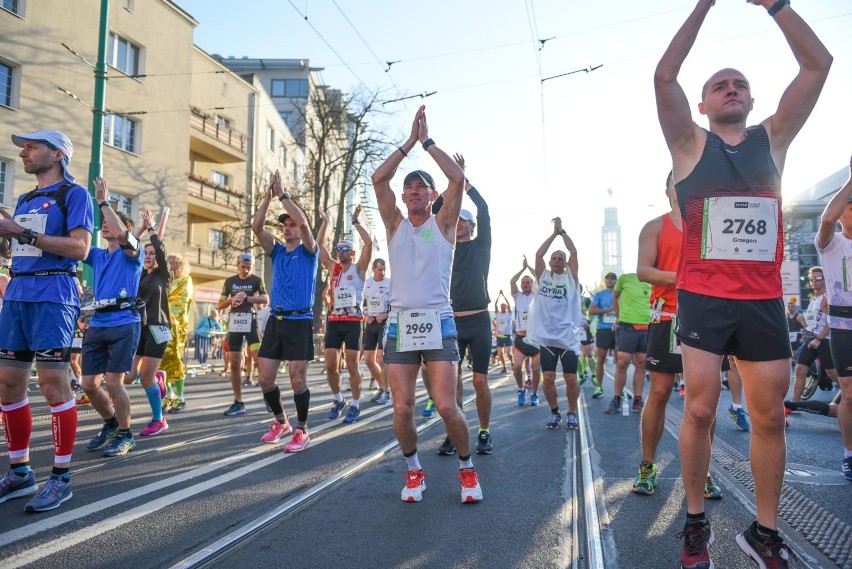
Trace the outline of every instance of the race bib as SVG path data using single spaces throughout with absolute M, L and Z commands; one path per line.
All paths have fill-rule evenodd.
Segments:
M 168 341 L 172 339 L 171 332 L 169 326 L 161 325 L 150 325 L 148 328 L 156 344 L 160 344 Z
M 47 218 L 47 214 L 24 214 L 22 215 L 16 215 L 14 218 L 17 223 L 26 229 L 28 229 L 44 235 Z M 32 245 L 22 245 L 14 238 L 11 239 L 13 256 L 42 257 L 42 250 Z
M 682 354 L 680 341 L 678 339 L 675 333 L 676 329 L 676 321 L 677 317 L 673 315 L 671 322 L 670 334 L 669 339 L 669 352 L 673 354 Z
M 793 343 L 797 342 L 798 338 L 798 332 L 789 332 L 789 340 L 792 344 Z
M 519 313 L 518 319 L 519 321 L 519 330 L 523 330 L 523 331 L 527 330 L 528 318 L 529 314 L 527 310 Z
M 387 307 L 383 296 L 367 296 L 366 299 L 368 313 L 371 315 L 377 315 L 382 313 L 387 312 Z
M 250 333 L 252 328 L 252 313 L 239 313 L 231 312 L 229 316 L 229 324 L 228 331 L 236 333 Z
M 705 198 L 704 205 L 702 239 L 702 259 L 775 262 L 778 233 L 778 200 L 774 198 L 746 196 Z
M 428 350 L 438 350 L 443 348 L 443 343 L 439 311 L 434 309 L 417 309 L 398 312 L 397 326 L 398 330 L 397 337 L 397 351 L 402 352 Z
M 334 310 L 355 307 L 357 306 L 357 299 L 356 292 L 354 287 L 339 287 L 334 290 Z
M 74 337 L 72 340 L 71 348 L 82 348 L 82 342 L 83 338 L 81 337 Z
M 609 312 L 604 314 L 602 318 L 602 322 L 606 324 L 612 324 L 616 323 L 617 319 L 615 314 L 611 312 Z

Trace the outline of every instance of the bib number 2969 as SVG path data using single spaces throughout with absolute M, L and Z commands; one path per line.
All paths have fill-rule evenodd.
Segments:
M 442 349 L 443 343 L 439 314 L 437 310 L 431 309 L 419 309 L 415 310 L 402 311 L 398 313 L 398 324 L 397 351 L 402 352 L 408 351 L 437 350 Z

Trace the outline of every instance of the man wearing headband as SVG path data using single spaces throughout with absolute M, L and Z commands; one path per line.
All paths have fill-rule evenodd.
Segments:
M 13 216 L 0 208 L 0 237 L 12 237 L 12 277 L 4 297 L 4 309 L 0 315 L 0 399 L 4 416 L 11 469 L 0 481 L 0 501 L 36 494 L 38 488 L 36 478 L 29 465 L 29 443 L 32 430 L 32 418 L 27 393 L 27 385 L 33 360 L 35 358 L 40 388 L 50 406 L 55 455 L 52 472 L 43 488 L 25 506 L 26 511 L 39 512 L 53 509 L 72 497 L 69 469 L 77 426 L 75 399 L 68 381 L 71 348 L 80 300 L 75 280 L 77 264 L 88 256 L 93 228 L 93 207 L 88 191 L 75 183 L 67 168 L 74 150 L 67 136 L 58 131 L 42 130 L 30 134 L 12 135 L 12 142 L 23 150 L 19 153 L 25 172 L 36 176 L 37 188 L 19 197 Z
M 416 502 L 421 500 L 426 484 L 417 453 L 417 430 L 414 420 L 415 382 L 421 363 L 425 361 L 432 381 L 432 396 L 452 441 L 458 450 L 462 502 L 479 502 L 482 498 L 482 490 L 471 460 L 468 424 L 457 403 L 456 366 L 459 361 L 456 327 L 450 302 L 450 276 L 464 186 L 464 171 L 429 136 L 424 105 L 416 113 L 409 138 L 374 172 L 372 179 L 380 213 L 387 232 L 389 263 L 394 273 L 390 294 L 391 310 L 386 328 L 385 363 L 394 403 L 394 429 L 408 467 L 407 482 L 401 493 L 402 501 Z M 432 215 L 431 206 L 438 196 L 432 177 L 419 169 L 405 176 L 401 198 L 409 215 L 403 216 L 390 183 L 403 159 L 412 151 L 418 141 L 448 179 L 450 184 L 444 194 L 444 206 L 438 214 Z

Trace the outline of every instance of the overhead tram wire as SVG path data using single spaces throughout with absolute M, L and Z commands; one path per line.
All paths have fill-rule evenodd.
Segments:
M 547 188 L 547 181 L 546 177 L 547 169 L 547 156 L 546 133 L 545 111 L 544 94 L 544 82 L 542 78 L 541 52 L 547 40 L 541 42 L 538 30 L 534 11 L 533 0 L 525 0 L 525 8 L 529 27 L 535 55 L 539 80 L 540 102 L 541 126 L 542 170 L 544 174 L 544 187 Z M 539 48 L 535 50 L 535 42 L 540 44 Z

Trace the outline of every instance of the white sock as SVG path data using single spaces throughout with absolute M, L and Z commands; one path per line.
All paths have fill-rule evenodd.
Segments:
M 334 394 L 334 400 L 337 402 L 341 402 L 343 401 L 343 397 L 341 392 L 337 392 L 339 393 Z
M 734 411 L 740 410 L 743 407 L 739 404 L 732 404 L 731 406 Z
M 421 466 L 419 460 L 417 452 L 416 452 L 411 456 L 405 458 L 407 464 L 408 470 L 421 470 Z
M 360 407 L 360 400 L 358 399 L 353 399 L 350 399 L 350 407 L 355 407 L 353 408 L 359 409 Z
M 468 456 L 467 460 L 461 461 L 463 460 L 459 460 L 459 468 L 460 470 L 468 468 L 473 468 L 472 457 Z

